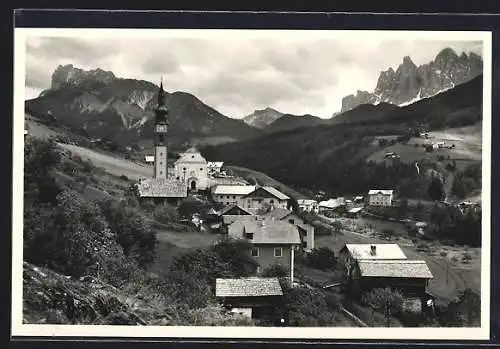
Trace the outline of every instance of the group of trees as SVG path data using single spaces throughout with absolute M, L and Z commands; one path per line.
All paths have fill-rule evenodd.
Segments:
M 482 181 L 481 174 L 481 164 L 475 164 L 467 167 L 464 171 L 456 173 L 452 183 L 452 189 L 451 187 L 452 194 L 462 199 L 470 195 L 473 191 L 481 188 Z
M 431 233 L 434 237 L 445 240 L 450 240 L 460 244 L 472 246 L 481 246 L 481 237 L 482 233 L 481 228 L 481 221 L 482 217 L 481 212 L 481 208 L 477 207 L 470 207 L 462 211 L 460 208 L 453 206 L 439 204 L 435 204 L 432 209 L 430 215 L 430 219 L 433 226 Z

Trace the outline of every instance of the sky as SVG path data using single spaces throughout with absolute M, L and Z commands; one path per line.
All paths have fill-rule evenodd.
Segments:
M 111 70 L 117 77 L 141 79 L 158 84 L 162 77 L 165 90 L 169 92 L 180 91 L 192 93 L 202 101 L 227 116 L 241 118 L 255 110 L 271 107 L 283 112 L 299 115 L 310 114 L 325 118 L 340 110 L 342 98 L 359 90 L 373 91 L 381 71 L 398 67 L 404 56 L 410 56 L 416 65 L 428 63 L 445 47 L 452 47 L 459 55 L 462 51 L 482 54 L 482 41 L 436 41 L 408 40 L 359 36 L 354 38 L 301 36 L 265 37 L 230 36 L 226 37 L 205 35 L 205 37 L 150 37 L 53 37 L 26 37 L 26 67 L 25 78 L 26 98 L 34 98 L 42 91 L 50 87 L 51 75 L 59 64 L 72 64 L 77 68 Z

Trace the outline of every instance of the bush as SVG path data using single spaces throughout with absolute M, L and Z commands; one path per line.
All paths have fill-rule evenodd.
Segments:
M 288 275 L 288 271 L 284 266 L 277 264 L 275 264 L 268 267 L 262 272 L 262 276 L 265 277 L 287 277 Z
M 388 328 L 390 326 L 391 316 L 399 314 L 402 310 L 403 306 L 403 296 L 399 291 L 388 288 L 377 288 L 363 294 L 362 297 L 362 302 L 371 308 L 373 312 L 378 311 L 382 312 L 386 318 L 387 326 Z
M 178 219 L 178 214 L 175 208 L 168 204 L 164 203 L 164 204 L 156 206 L 153 212 L 153 215 L 154 219 L 164 224 L 166 224 L 177 221 Z
M 333 251 L 327 247 L 323 247 L 319 248 L 316 248 L 306 255 L 305 262 L 310 266 L 317 269 L 323 270 L 334 269 L 336 265 L 337 260 Z

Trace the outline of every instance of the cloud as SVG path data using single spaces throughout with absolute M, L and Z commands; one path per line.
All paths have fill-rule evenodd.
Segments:
M 204 38 L 168 38 L 136 37 L 125 38 L 89 37 L 29 37 L 26 46 L 26 87 L 33 93 L 50 87 L 51 74 L 59 64 L 72 64 L 83 69 L 100 68 L 113 71 L 117 77 L 142 79 L 158 83 L 162 75 L 166 91 L 183 91 L 191 93 L 223 114 L 234 117 L 243 117 L 254 110 L 271 106 L 285 113 L 310 114 L 327 117 L 340 109 L 342 97 L 360 90 L 372 91 L 375 87 L 380 71 L 397 67 L 408 54 L 417 65 L 431 61 L 442 48 L 451 47 L 459 53 L 472 51 L 481 54 L 483 45 L 477 41 L 430 41 L 390 40 L 359 36 L 324 38 L 287 36 L 280 39 L 229 36 L 224 38 L 213 36 L 208 33 Z

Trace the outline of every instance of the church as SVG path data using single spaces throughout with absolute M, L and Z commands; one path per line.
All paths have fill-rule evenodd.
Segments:
M 195 191 L 208 189 L 209 185 L 208 166 L 208 162 L 195 147 L 191 147 L 185 152 L 180 154 L 180 158 L 175 162 L 174 166 L 175 178 L 184 182 L 188 190 Z
M 165 92 L 163 88 L 163 84 L 161 81 L 157 97 L 157 104 L 155 108 L 154 143 L 154 159 L 153 174 L 152 178 L 140 180 L 137 186 L 140 198 L 151 199 L 155 201 L 173 201 L 177 202 L 180 199 L 187 197 L 187 187 L 183 181 L 179 178 L 175 178 L 172 174 L 168 173 L 167 156 L 167 141 L 168 119 L 168 110 L 165 103 Z

